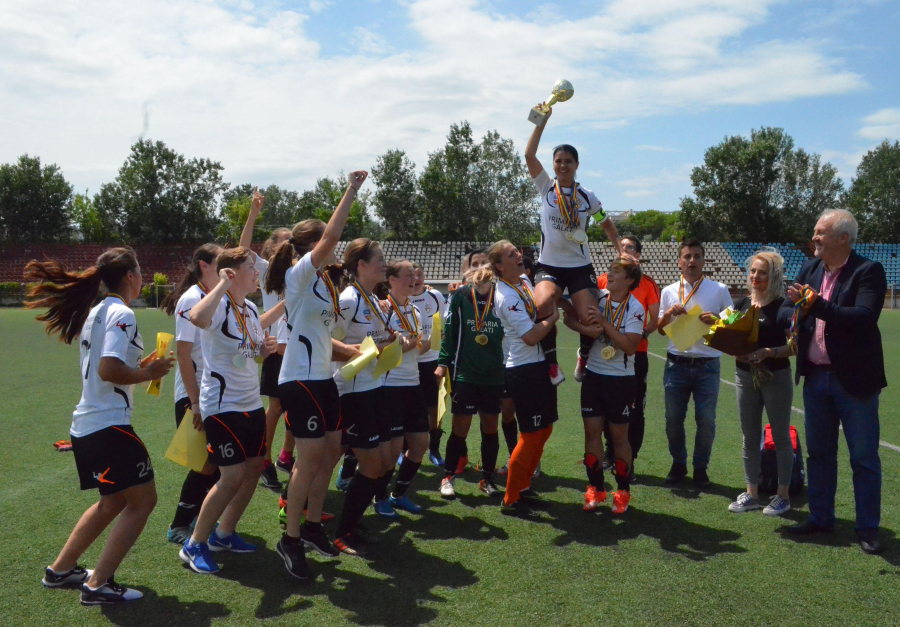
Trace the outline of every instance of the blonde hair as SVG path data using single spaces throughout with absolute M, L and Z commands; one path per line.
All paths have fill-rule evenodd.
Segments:
M 465 283 L 476 286 L 476 289 L 494 281 L 495 276 L 494 272 L 490 266 L 480 266 L 482 267 L 469 269 L 465 274 Z
M 764 296 L 769 303 L 778 298 L 784 298 L 784 259 L 779 253 L 773 250 L 759 250 L 747 260 L 747 288 L 751 295 L 753 290 L 750 275 L 750 269 L 754 261 L 760 260 L 767 264 L 768 278 L 768 285 Z

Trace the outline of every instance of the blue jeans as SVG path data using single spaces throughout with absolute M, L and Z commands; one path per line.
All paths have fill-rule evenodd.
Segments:
M 714 358 L 695 365 L 676 363 L 669 359 L 665 364 L 664 383 L 666 414 L 666 433 L 673 462 L 686 465 L 687 461 L 686 439 L 684 425 L 690 398 L 692 394 L 695 406 L 695 419 L 697 427 L 694 446 L 693 463 L 694 468 L 708 468 L 715 434 L 716 410 L 720 384 L 720 365 L 719 358 Z
M 805 424 L 808 461 L 809 501 L 810 519 L 816 524 L 829 529 L 835 525 L 835 495 L 837 487 L 839 426 L 843 428 L 850 454 L 856 510 L 856 531 L 878 529 L 880 522 L 881 492 L 882 479 L 879 452 L 880 429 L 878 409 L 879 405 L 879 393 L 864 397 L 855 397 L 846 392 L 834 372 L 828 369 L 813 368 L 805 377 L 803 392 L 805 407 Z

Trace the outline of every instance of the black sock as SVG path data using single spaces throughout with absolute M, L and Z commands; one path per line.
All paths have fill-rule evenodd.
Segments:
M 399 469 L 397 481 L 391 496 L 400 497 L 404 495 L 408 489 L 411 482 L 420 468 L 421 463 L 412 461 L 409 457 L 404 457 Z
M 617 485 L 617 489 L 620 490 L 629 491 L 630 485 L 629 477 L 630 475 L 630 466 L 620 459 L 616 459 L 614 467 L 615 469 L 615 477 Z
M 208 486 L 210 477 L 190 470 L 183 483 L 178 504 L 175 515 L 171 524 L 172 528 L 189 526 L 192 520 L 199 514 L 200 508 L 208 491 Z
M 496 469 L 497 458 L 499 451 L 499 437 L 498 433 L 488 434 L 482 431 L 481 434 L 482 438 L 481 443 L 482 471 L 486 479 L 490 479 L 492 474 Z
M 345 454 L 343 463 L 340 472 L 340 477 L 345 480 L 349 479 L 355 474 L 358 464 L 356 456 L 350 451 Z
M 212 475 L 207 476 L 207 485 L 206 489 L 207 493 L 211 490 L 214 485 L 218 482 L 221 477 L 221 472 L 217 466 Z
M 335 536 L 342 537 L 355 527 L 368 507 L 376 491 L 379 479 L 371 479 L 360 473 L 356 473 L 351 480 L 347 490 L 343 508 L 338 521 Z
M 544 353 L 545 360 L 548 366 L 558 364 L 556 351 L 557 345 L 557 331 L 555 325 L 553 328 L 539 343 Z M 536 322 L 540 322 L 547 319 L 546 317 L 537 320 Z
M 438 428 L 429 430 L 429 450 L 435 457 L 440 457 L 440 440 L 443 435 L 443 431 Z
M 283 500 L 287 503 L 288 497 L 288 491 L 289 481 L 284 483 L 284 485 L 281 496 L 282 500 Z
M 586 469 L 587 475 L 590 485 L 600 490 L 604 490 L 604 474 L 598 458 L 592 454 L 585 454 L 584 463 Z
M 445 471 L 445 476 L 453 476 L 466 447 L 466 443 L 464 439 L 451 432 L 447 442 L 444 467 Z
M 595 341 L 595 339 L 589 336 L 580 333 L 580 345 L 578 353 L 579 357 L 586 361 L 590 352 L 592 346 Z
M 513 420 L 511 421 L 502 423 L 502 428 L 507 446 L 511 455 L 517 444 L 518 440 L 518 435 L 517 422 Z
M 376 489 L 374 495 L 376 501 L 381 501 L 387 499 L 387 488 L 395 471 L 392 467 L 391 469 L 375 481 L 377 481 Z

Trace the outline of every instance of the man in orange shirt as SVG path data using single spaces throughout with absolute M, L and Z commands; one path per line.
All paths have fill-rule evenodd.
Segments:
M 643 337 L 634 356 L 635 362 L 635 373 L 637 381 L 637 391 L 634 410 L 629 425 L 629 440 L 632 450 L 633 459 L 637 459 L 638 453 L 643 441 L 645 426 L 645 418 L 644 414 L 646 398 L 648 369 L 648 335 L 656 330 L 659 313 L 660 289 L 654 280 L 644 273 L 640 284 L 632 293 L 644 307 L 645 315 Z M 641 242 L 636 236 L 628 235 L 621 238 L 622 251 L 640 261 L 642 248 Z M 583 346 L 579 350 L 574 379 L 581 381 L 590 347 Z M 607 465 L 614 458 L 611 451 L 611 440 L 608 424 L 604 427 L 608 452 L 604 456 L 604 469 L 608 470 Z M 598 287 L 606 290 L 607 278 L 605 273 L 597 278 Z M 634 464 L 632 463 L 631 473 L 634 480 Z

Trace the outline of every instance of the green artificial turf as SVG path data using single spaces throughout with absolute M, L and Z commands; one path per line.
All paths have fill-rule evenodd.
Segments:
M 426 508 L 421 517 L 403 514 L 397 523 L 379 519 L 369 510 L 365 523 L 383 534 L 370 563 L 351 558 L 329 561 L 311 558 L 319 579 L 310 586 L 297 585 L 287 574 L 273 548 L 280 534 L 276 519 L 277 496 L 260 487 L 239 528 L 243 534 L 262 548 L 256 555 L 222 556 L 220 576 L 199 576 L 183 568 L 165 533 L 179 495 L 184 469 L 163 458 L 174 429 L 171 376 L 158 399 L 137 391 L 133 424 L 154 458 L 159 503 L 140 539 L 121 567 L 116 579 L 144 591 L 145 600 L 127 607 L 83 609 L 75 591 L 42 589 L 42 568 L 52 562 L 81 513 L 96 499 L 96 492 L 79 492 L 72 454 L 55 452 L 51 443 L 67 437 L 72 410 L 79 399 L 78 350 L 47 337 L 29 311 L 0 309 L 0 377 L 3 401 L 0 411 L 0 518 L 4 541 L 0 554 L 7 578 L 0 596 L 0 625 L 248 625 L 258 620 L 275 625 L 763 625 L 897 625 L 900 621 L 900 544 L 897 540 L 900 453 L 883 448 L 883 536 L 888 549 L 880 558 L 862 554 L 855 542 L 851 478 L 845 444 L 841 448 L 836 534 L 799 541 L 782 536 L 784 526 L 805 517 L 805 496 L 794 498 L 794 509 L 783 520 L 754 513 L 729 514 L 727 504 L 742 491 L 741 439 L 733 387 L 721 385 L 717 434 L 709 473 L 714 485 L 701 495 L 687 483 L 675 490 L 663 482 L 670 463 L 665 440 L 661 361 L 651 356 L 645 444 L 636 467 L 639 476 L 628 513 L 614 520 L 607 505 L 595 514 L 580 511 L 585 483 L 578 385 L 570 377 L 577 337 L 562 330 L 559 350 L 569 379 L 560 390 L 560 418 L 545 451 L 542 474 L 532 485 L 546 497 L 540 518 L 533 522 L 503 517 L 496 504 L 477 491 L 478 472 L 471 468 L 457 484 L 458 500 L 446 502 L 437 495 L 440 473 L 426 462 L 412 487 L 411 497 Z M 885 311 L 881 321 L 890 386 L 881 396 L 882 439 L 900 446 L 900 423 L 897 419 L 900 313 Z M 146 346 L 153 346 L 156 331 L 172 331 L 173 321 L 154 311 L 137 311 Z M 469 442 L 470 460 L 477 463 L 480 437 L 474 427 Z M 343 495 L 331 491 L 326 509 L 339 512 Z M 733 381 L 733 359 L 722 358 L 722 377 Z M 89 568 L 99 555 L 100 541 L 83 556 Z M 650 352 L 664 356 L 666 342 L 654 336 Z M 798 387 L 793 405 L 803 407 Z M 693 440 L 690 412 L 687 439 Z M 803 432 L 802 415 L 793 422 Z

